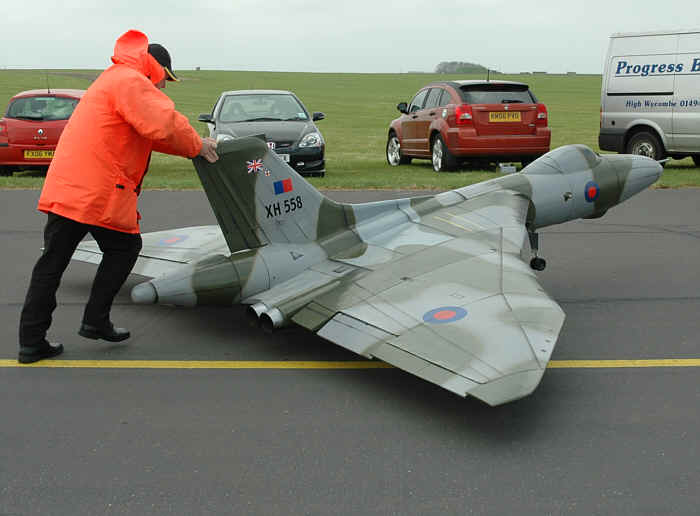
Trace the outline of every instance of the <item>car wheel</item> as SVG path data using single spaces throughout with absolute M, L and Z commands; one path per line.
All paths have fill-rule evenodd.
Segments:
M 386 152 L 387 162 L 392 166 L 397 166 L 403 164 L 408 164 L 412 161 L 410 157 L 406 157 L 401 154 L 400 141 L 395 133 L 391 132 L 389 136 L 386 147 Z
M 700 156 L 695 155 L 697 156 L 692 156 L 692 158 L 696 166 L 700 167 Z
M 432 159 L 433 169 L 437 172 L 454 170 L 457 166 L 457 162 L 454 156 L 450 152 L 440 135 L 436 135 L 432 143 Z
M 665 151 L 657 136 L 647 131 L 643 131 L 634 134 L 630 139 L 627 145 L 626 152 L 629 154 L 633 154 L 646 156 L 655 160 L 660 160 L 665 158 Z

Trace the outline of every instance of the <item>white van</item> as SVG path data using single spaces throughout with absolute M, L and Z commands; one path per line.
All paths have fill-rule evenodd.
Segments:
M 616 33 L 611 36 L 605 63 L 602 84 L 599 147 L 603 150 L 646 155 L 658 160 L 668 156 L 679 159 L 689 156 L 700 166 L 700 29 L 691 31 L 670 31 L 635 33 Z

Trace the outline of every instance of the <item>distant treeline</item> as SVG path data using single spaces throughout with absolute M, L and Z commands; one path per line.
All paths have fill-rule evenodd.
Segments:
M 479 64 L 467 62 L 453 61 L 448 62 L 442 62 L 438 64 L 435 70 L 435 73 L 443 74 L 448 73 L 453 73 L 474 74 L 481 73 L 486 74 L 487 68 Z M 491 70 L 491 74 L 497 74 L 501 72 Z

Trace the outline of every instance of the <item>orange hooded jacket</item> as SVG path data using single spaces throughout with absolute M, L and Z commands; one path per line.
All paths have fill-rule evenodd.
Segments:
M 38 205 L 40 211 L 53 213 L 86 224 L 99 226 L 127 233 L 139 233 L 137 202 L 139 186 L 147 169 L 151 150 L 188 157 L 199 155 L 202 144 L 201 138 L 183 115 L 176 111 L 172 100 L 153 85 L 165 77 L 165 71 L 148 52 L 148 40 L 145 34 L 131 29 L 117 40 L 112 60 L 114 64 L 104 71 L 87 90 L 76 108 L 62 134 L 47 174 Z

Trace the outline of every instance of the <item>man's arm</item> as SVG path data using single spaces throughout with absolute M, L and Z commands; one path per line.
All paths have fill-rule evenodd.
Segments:
M 159 151 L 191 158 L 200 154 L 203 148 L 203 140 L 189 122 L 187 118 L 176 110 L 173 101 L 154 86 L 145 76 L 134 74 L 128 78 L 128 83 L 114 91 L 114 104 L 116 112 L 141 136 L 158 143 Z M 204 152 L 209 152 L 211 147 L 209 143 Z

